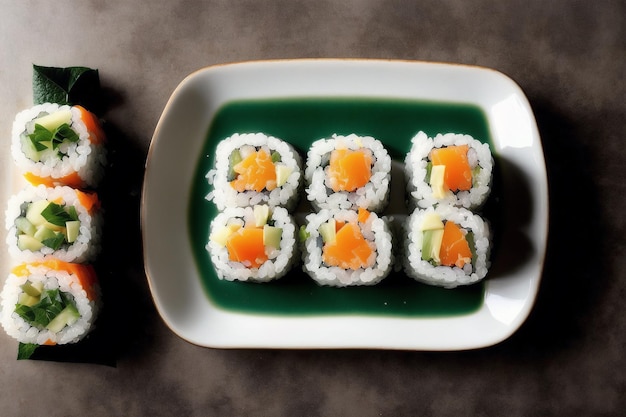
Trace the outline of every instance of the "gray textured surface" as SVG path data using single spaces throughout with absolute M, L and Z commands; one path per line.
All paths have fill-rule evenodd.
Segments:
M 122 329 L 110 343 L 116 366 L 48 361 L 15 361 L 16 342 L 0 333 L 0 412 L 3 416 L 74 415 L 331 416 L 477 415 L 496 416 L 558 415 L 608 416 L 626 408 L 625 347 L 626 336 L 625 277 L 626 154 L 623 149 L 626 112 L 624 78 L 626 41 L 624 1 L 419 1 L 174 1 L 0 1 L 0 136 L 6 150 L 14 113 L 31 105 L 31 63 L 53 66 L 83 65 L 98 69 L 112 102 L 106 118 L 116 130 L 113 179 L 127 179 L 108 192 L 126 202 L 132 215 L 123 221 L 132 231 L 111 277 L 125 294 L 114 299 L 120 312 L 132 300 L 128 325 L 121 313 L 114 315 Z M 153 130 L 171 92 L 186 75 L 201 67 L 220 63 L 261 59 L 306 57 L 396 58 L 476 64 L 500 70 L 519 83 L 533 106 L 544 144 L 550 187 L 550 239 L 542 285 L 536 308 L 519 331 L 500 345 L 477 351 L 442 353 L 369 351 L 303 351 L 209 350 L 185 343 L 166 328 L 153 307 L 142 267 L 137 213 L 143 165 Z M 113 208 L 113 215 L 123 215 L 123 208 Z

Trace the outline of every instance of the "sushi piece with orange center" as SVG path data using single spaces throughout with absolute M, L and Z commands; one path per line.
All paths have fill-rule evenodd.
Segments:
M 249 267 L 253 268 L 257 268 L 263 264 L 268 258 L 265 249 L 263 228 L 251 227 L 243 227 L 230 235 L 226 241 L 226 245 L 230 260 L 236 262 L 240 262 Z
M 435 148 L 430 153 L 430 159 L 434 167 L 440 165 L 445 166 L 444 179 L 444 183 L 448 190 L 453 191 L 466 191 L 471 189 L 472 185 L 472 172 L 467 155 L 469 147 L 468 145 L 460 145 L 458 146 L 449 146 L 441 148 Z
M 448 266 L 455 266 L 462 268 L 467 263 L 471 263 L 472 255 L 468 242 L 462 230 L 458 225 L 451 221 L 445 223 L 439 256 L 440 257 L 441 265 Z
M 371 177 L 371 173 L 372 157 L 370 153 L 362 149 L 355 150 L 343 149 L 336 149 L 331 154 L 328 174 L 331 187 L 334 192 L 345 191 L 352 192 L 366 185 L 369 181 Z
M 354 270 L 371 266 L 368 262 L 372 254 L 373 250 L 365 239 L 358 225 L 354 223 L 345 223 L 336 232 L 335 241 L 324 244 L 322 258 L 324 263 L 330 266 L 337 266 L 343 269 L 350 269 Z
M 276 168 L 269 153 L 261 149 L 261 150 L 253 152 L 232 168 L 238 176 L 229 184 L 238 192 L 251 191 L 261 192 L 265 189 L 270 191 L 276 188 Z

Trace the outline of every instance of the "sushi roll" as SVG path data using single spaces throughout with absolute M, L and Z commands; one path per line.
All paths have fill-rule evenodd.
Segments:
M 357 210 L 333 210 L 323 209 L 306 217 L 306 225 L 301 231 L 303 243 L 302 255 L 304 271 L 320 285 L 340 287 L 377 284 L 388 275 L 393 267 L 392 236 L 385 218 L 362 208 Z
M 59 105 L 54 103 L 43 103 L 18 113 L 13 123 L 11 152 L 16 165 L 27 181 L 34 185 L 42 184 L 50 187 L 64 185 L 79 188 L 95 188 L 102 179 L 106 162 L 105 134 L 96 116 L 80 106 Z
M 235 207 L 226 209 L 215 217 L 210 226 L 209 242 L 206 246 L 218 277 L 223 280 L 236 281 L 266 282 L 280 278 L 287 273 L 298 258 L 298 251 L 296 237 L 296 224 L 285 208 L 265 205 L 257 205 L 252 207 Z
M 411 207 L 419 207 L 424 208 L 440 204 L 449 204 L 473 210 L 479 209 L 484 203 L 490 193 L 491 187 L 493 160 L 489 145 L 484 144 L 468 135 L 450 133 L 437 135 L 433 138 L 428 137 L 425 133 L 420 131 L 412 140 L 412 146 L 405 159 L 405 168 L 407 180 L 407 190 L 410 196 Z
M 21 264 L 13 268 L 4 285 L 0 298 L 0 321 L 6 333 L 20 342 L 41 345 L 58 345 L 78 342 L 85 337 L 92 328 L 100 306 L 100 290 L 94 269 L 89 265 L 73 264 L 55 260 L 48 260 L 40 263 Z
M 208 172 L 207 179 L 213 187 L 213 191 L 208 194 L 207 199 L 213 201 L 219 210 L 223 210 L 227 207 L 243 207 L 264 204 L 272 206 L 281 206 L 290 210 L 294 208 L 298 201 L 302 180 L 301 158 L 293 146 L 280 139 L 260 133 L 252 134 L 235 134 L 221 141 L 216 148 L 214 168 Z
M 388 203 L 391 171 L 391 159 L 387 151 L 379 140 L 368 136 L 359 136 L 352 134 L 347 136 L 332 135 L 332 138 L 321 139 L 314 142 L 308 152 L 305 173 L 307 198 L 316 210 L 323 209 L 356 209 L 360 207 L 371 211 L 382 212 Z
M 85 192 L 65 186 L 50 188 L 41 185 L 36 187 L 28 186 L 9 199 L 6 215 L 7 243 L 10 255 L 18 262 L 33 262 L 53 257 L 66 262 L 87 262 L 93 260 L 100 250 L 101 213 L 99 200 L 97 194 Z
M 449 206 L 438 206 L 425 209 L 416 209 L 409 217 L 406 231 L 404 265 L 405 272 L 411 277 L 421 282 L 429 284 L 448 288 L 475 283 L 483 279 L 487 274 L 490 263 L 489 259 L 490 249 L 490 232 L 488 224 L 478 215 L 473 213 L 466 209 Z

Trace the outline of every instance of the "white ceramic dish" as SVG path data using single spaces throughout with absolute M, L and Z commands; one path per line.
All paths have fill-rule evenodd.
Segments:
M 160 315 L 173 332 L 195 345 L 223 348 L 351 348 L 429 350 L 456 350 L 480 348 L 498 343 L 513 334 L 527 317 L 534 303 L 542 272 L 547 236 L 548 204 L 545 165 L 540 139 L 531 108 L 521 89 L 511 79 L 496 71 L 479 67 L 419 62 L 364 60 L 287 60 L 243 63 L 210 67 L 191 74 L 174 91 L 156 128 L 147 159 L 141 211 L 145 266 L 152 295 Z M 481 108 L 486 116 L 495 151 L 503 167 L 503 197 L 513 204 L 523 200 L 525 220 L 506 224 L 499 253 L 508 259 L 500 264 L 494 260 L 495 276 L 485 281 L 483 304 L 470 314 L 430 317 L 409 317 L 369 314 L 280 315 L 233 311 L 217 306 L 206 293 L 193 255 L 187 227 L 189 196 L 195 168 L 214 115 L 221 106 L 234 100 L 277 98 L 285 97 L 346 97 L 389 98 L 472 104 Z M 509 237 L 522 242 L 524 259 L 516 263 L 512 251 L 520 246 Z M 505 220 L 517 218 L 519 213 L 504 213 Z M 504 264 L 511 256 L 514 267 L 508 268 Z

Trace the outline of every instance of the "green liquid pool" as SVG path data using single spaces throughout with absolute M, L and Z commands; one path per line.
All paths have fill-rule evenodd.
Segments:
M 210 190 L 205 175 L 213 165 L 215 147 L 219 141 L 235 133 L 247 133 L 262 132 L 290 142 L 304 155 L 313 141 L 336 134 L 345 135 L 353 133 L 375 137 L 383 142 L 394 160 L 401 162 L 410 148 L 410 139 L 421 129 L 431 137 L 438 133 L 453 132 L 469 134 L 481 141 L 491 143 L 486 117 L 480 107 L 469 105 L 413 101 L 355 98 L 291 98 L 276 100 L 248 100 L 228 103 L 217 112 L 208 131 L 202 154 L 197 163 L 189 204 L 189 232 L 194 256 L 207 296 L 217 305 L 225 310 L 270 315 L 326 315 L 351 314 L 381 316 L 427 317 L 463 315 L 474 312 L 482 305 L 484 294 L 484 283 L 449 290 L 418 283 L 400 272 L 394 272 L 376 286 L 342 288 L 320 287 L 297 266 L 285 277 L 273 282 L 261 284 L 218 280 L 205 247 L 208 240 L 209 224 L 218 211 L 205 197 Z M 404 187 L 404 179 L 393 176 L 392 187 Z M 403 214 L 389 211 L 385 214 Z

